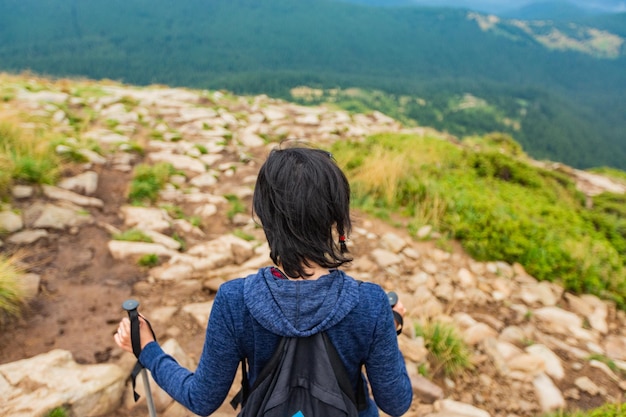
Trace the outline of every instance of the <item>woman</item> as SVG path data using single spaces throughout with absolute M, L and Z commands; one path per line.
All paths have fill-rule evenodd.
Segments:
M 373 398 L 368 398 L 368 407 L 360 412 L 360 416 L 379 416 L 378 408 L 392 416 L 402 415 L 408 410 L 412 399 L 412 389 L 403 358 L 398 346 L 393 316 L 386 293 L 376 284 L 356 281 L 337 268 L 352 260 L 346 255 L 345 240 L 351 229 L 349 208 L 350 188 L 346 177 L 326 151 L 302 147 L 273 150 L 260 170 L 253 196 L 253 209 L 264 230 L 275 266 L 262 268 L 255 274 L 223 283 L 216 295 L 208 323 L 203 351 L 196 371 L 192 372 L 180 366 L 160 349 L 145 322 L 141 319 L 140 336 L 142 349 L 139 360 L 152 374 L 155 381 L 176 400 L 196 414 L 209 415 L 223 403 L 233 382 L 240 361 L 246 357 L 249 364 L 249 380 L 252 385 L 274 351 L 281 337 L 306 337 L 324 330 L 338 352 L 356 393 L 358 379 L 363 377 L 359 370 L 364 363 Z M 114 338 L 120 347 L 132 353 L 129 319 L 123 319 Z M 399 303 L 394 309 L 403 314 L 403 307 Z

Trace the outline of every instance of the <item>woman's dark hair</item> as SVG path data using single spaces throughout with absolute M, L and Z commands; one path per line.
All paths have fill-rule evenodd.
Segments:
M 351 230 L 350 207 L 350 189 L 348 180 L 327 151 L 303 147 L 292 147 L 272 150 L 259 172 L 253 197 L 253 210 L 261 223 L 270 247 L 270 256 L 274 263 L 281 266 L 284 272 L 291 278 L 306 277 L 305 268 L 312 262 L 326 268 L 336 268 L 352 260 L 345 253 L 345 246 L 343 242 Z M 333 237 L 335 229 L 337 234 Z

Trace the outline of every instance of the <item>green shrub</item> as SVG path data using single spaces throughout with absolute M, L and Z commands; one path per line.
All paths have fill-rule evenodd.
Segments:
M 434 322 L 424 326 L 420 325 L 416 325 L 416 335 L 424 338 L 425 345 L 434 364 L 433 375 L 437 374 L 441 369 L 448 376 L 457 374 L 467 369 L 471 368 L 470 355 L 470 350 L 452 325 Z
M 132 205 L 149 205 L 157 200 L 159 191 L 163 188 L 169 179 L 175 172 L 171 164 L 167 163 L 159 163 L 152 165 L 144 164 L 140 164 L 135 167 L 133 180 L 132 181 L 128 197 Z

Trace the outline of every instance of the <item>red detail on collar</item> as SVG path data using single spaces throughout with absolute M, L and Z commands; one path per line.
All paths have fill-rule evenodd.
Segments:
M 287 277 L 278 269 L 274 267 L 271 267 L 271 272 L 274 277 L 281 279 L 287 279 Z

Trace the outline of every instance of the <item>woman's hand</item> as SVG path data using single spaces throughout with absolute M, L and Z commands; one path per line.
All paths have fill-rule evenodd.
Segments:
M 397 312 L 400 316 L 404 317 L 406 310 L 404 306 L 400 300 L 398 300 L 394 307 L 391 309 Z
M 133 353 L 131 338 L 130 321 L 127 317 L 120 321 L 117 331 L 114 335 L 114 340 L 117 345 L 124 350 Z M 142 316 L 139 316 L 140 343 L 142 351 L 146 345 L 154 340 L 153 334 L 148 325 Z

